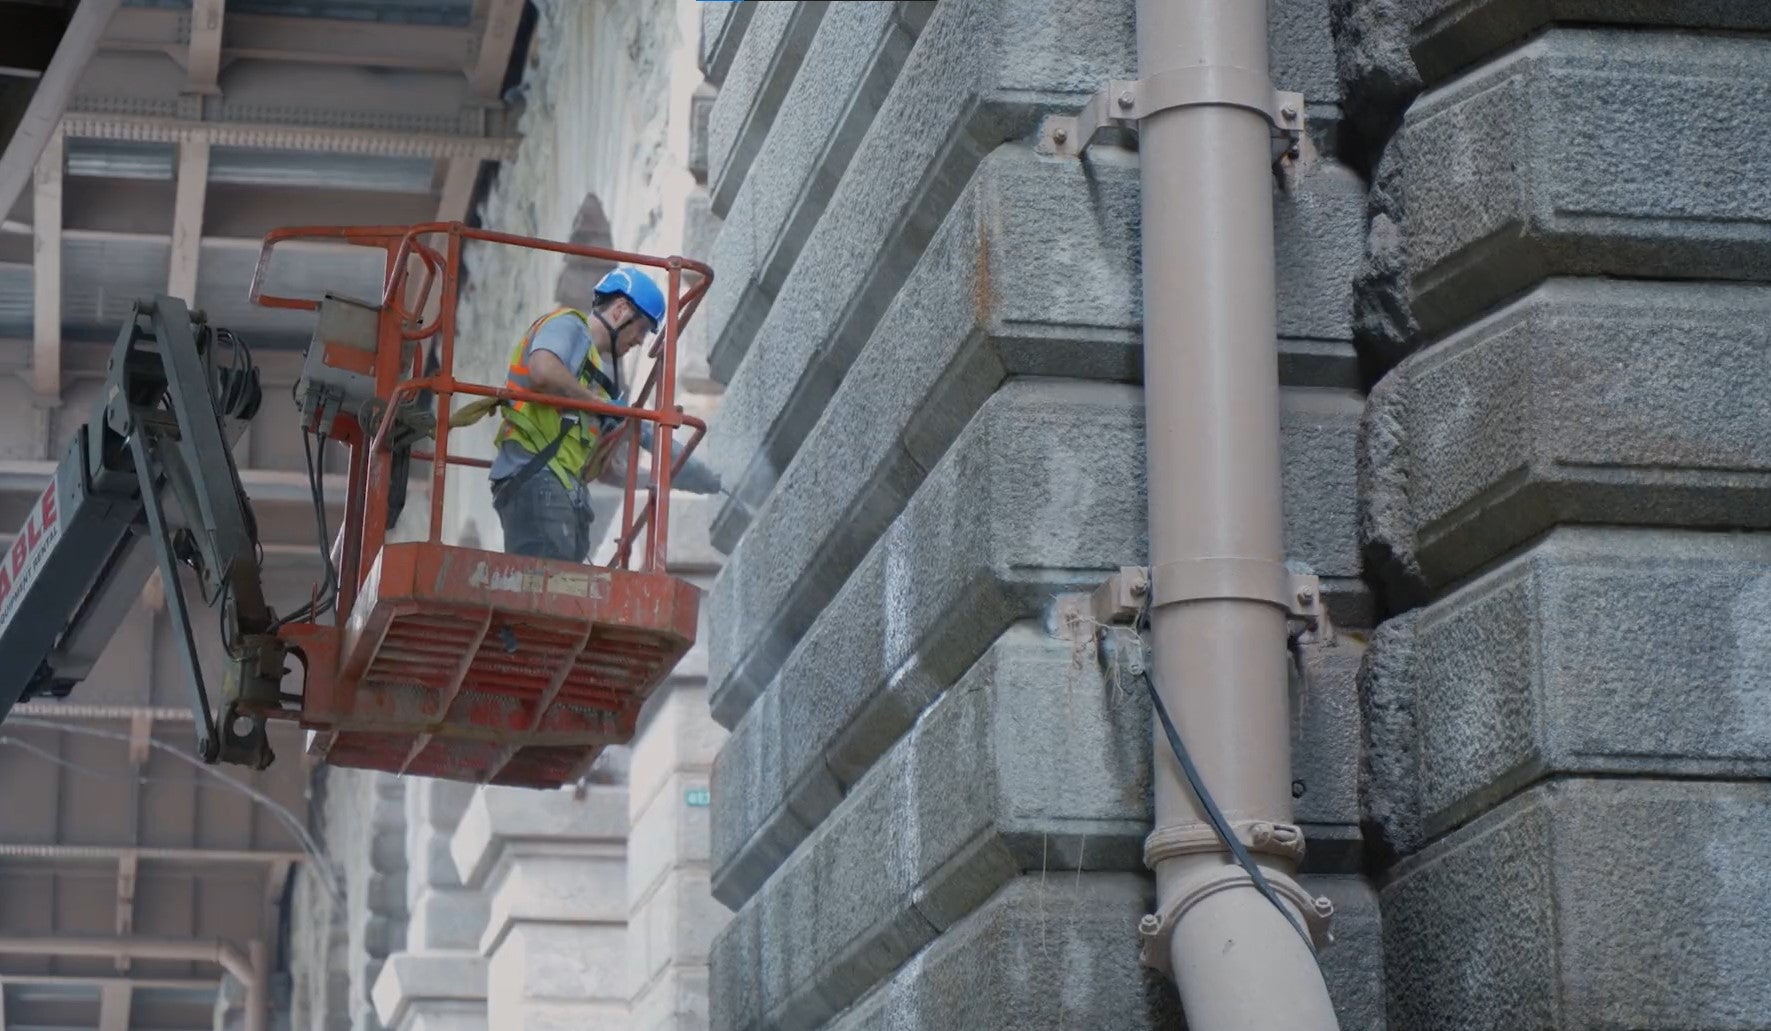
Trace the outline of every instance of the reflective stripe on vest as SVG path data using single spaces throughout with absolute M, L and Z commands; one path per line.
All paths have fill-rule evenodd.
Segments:
M 561 415 L 559 410 L 545 404 L 511 401 L 504 404 L 504 417 L 496 436 L 498 443 L 513 440 L 526 451 L 536 454 L 547 448 L 560 433 Z M 585 468 L 600 436 L 598 417 L 591 413 L 580 412 L 577 427 L 566 435 L 548 466 L 562 484 L 570 488 L 579 482 L 580 477 L 591 478 L 596 471 Z M 588 317 L 574 308 L 560 308 L 536 319 L 517 342 L 510 356 L 505 386 L 509 388 L 533 390 L 526 360 L 529 347 L 540 328 L 555 316 L 570 315 L 583 323 L 588 334 Z M 598 384 L 592 368 L 600 369 L 600 356 L 593 343 L 578 375 L 579 382 L 599 395 L 601 400 L 610 400 L 608 391 Z

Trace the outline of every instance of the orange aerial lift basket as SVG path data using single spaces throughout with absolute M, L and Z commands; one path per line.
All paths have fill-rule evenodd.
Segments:
M 336 765 L 483 783 L 553 788 L 577 780 L 606 746 L 630 740 L 643 702 L 690 648 L 695 637 L 700 592 L 666 571 L 671 476 L 706 433 L 704 422 L 682 413 L 674 398 L 677 338 L 711 283 L 711 268 L 680 257 L 661 258 L 485 231 L 455 222 L 399 227 L 303 227 L 272 231 L 264 240 L 250 296 L 260 306 L 316 311 L 318 327 L 304 364 L 306 428 L 350 448 L 343 524 L 332 546 L 337 592 L 332 626 L 311 619 L 282 625 L 277 634 L 306 667 L 298 711 L 290 696 L 266 717 L 296 720 L 313 732 L 308 752 Z M 595 403 L 455 379 L 456 310 L 463 244 L 468 241 L 553 252 L 661 270 L 667 304 L 650 375 L 628 405 Z M 621 420 L 599 443 L 599 456 L 624 437 L 632 440 L 613 560 L 606 566 L 527 558 L 447 543 L 441 538 L 449 466 L 484 468 L 490 463 L 450 453 L 451 399 L 463 395 L 544 404 Z M 378 301 L 273 296 L 263 290 L 274 246 L 294 239 L 334 241 L 383 251 L 385 274 Z M 406 461 L 429 464 L 429 531 L 424 540 L 387 542 L 390 499 Z M 640 483 L 639 424 L 653 424 L 650 476 Z M 692 436 L 672 463 L 672 434 L 686 427 Z M 487 491 L 485 478 L 470 474 L 455 489 Z M 429 453 L 411 446 L 431 436 Z M 512 326 L 506 348 L 524 327 Z

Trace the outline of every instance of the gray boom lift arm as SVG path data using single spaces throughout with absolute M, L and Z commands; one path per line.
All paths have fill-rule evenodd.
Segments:
M 64 696 L 84 678 L 143 589 L 156 563 L 163 579 L 168 614 L 177 629 L 201 758 L 264 768 L 273 758 L 262 712 L 278 706 L 285 650 L 276 637 L 277 620 L 264 598 L 256 527 L 230 451 L 261 404 L 259 380 L 247 345 L 226 330 L 210 327 L 175 297 L 136 302 L 109 359 L 106 388 L 89 421 L 76 432 L 48 485 L 0 563 L 0 721 L 16 702 L 36 696 Z M 191 617 L 177 568 L 182 564 L 195 571 L 205 602 L 220 607 L 227 663 L 218 722 L 201 668 Z

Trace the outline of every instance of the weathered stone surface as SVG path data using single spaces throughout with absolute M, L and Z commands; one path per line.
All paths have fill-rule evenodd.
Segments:
M 865 993 L 938 933 L 976 908 L 1006 881 L 1025 870 L 1142 869 L 1141 846 L 1149 824 L 1149 715 L 1132 688 L 1105 681 L 1088 646 L 1052 638 L 1034 623 L 1013 626 L 866 776 L 768 884 L 737 913 L 734 926 L 715 947 L 734 969 L 763 971 L 757 1015 L 773 1026 L 786 1014 L 827 1016 Z M 742 856 L 715 871 L 729 889 Z M 819 903 L 835 896 L 846 900 L 840 907 Z M 760 941 L 763 953 L 745 953 Z
M 701 37 L 699 43 L 699 64 L 707 81 L 717 85 L 723 82 L 753 15 L 760 3 L 700 3 L 701 23 Z
M 1137 166 L 1129 154 L 1103 147 L 1088 164 L 1040 159 L 1022 147 L 1003 147 L 985 160 L 865 345 L 812 356 L 772 343 L 737 377 L 710 439 L 710 456 L 736 490 L 714 525 L 715 544 L 729 551 L 760 509 L 826 410 L 832 421 L 854 422 L 852 397 L 884 390 L 867 408 L 896 424 L 920 423 L 924 450 L 943 447 L 986 390 L 1006 373 L 1134 380 L 1140 377 Z M 1324 160 L 1311 167 L 1290 190 L 1275 193 L 1281 378 L 1286 384 L 1358 389 L 1362 383 L 1352 342 L 1352 284 L 1364 231 L 1364 187 L 1356 175 Z
M 475 951 L 433 951 L 424 954 L 395 953 L 381 968 L 371 993 L 376 1014 L 383 1025 L 404 1031 L 424 1016 L 461 1016 L 478 1011 L 478 1028 L 485 1029 L 486 961 Z
M 1771 526 L 1771 406 L 1761 389 L 1771 357 L 1771 289 L 1744 285 L 1552 280 L 1514 304 L 1410 358 L 1388 374 L 1371 395 L 1361 449 L 1364 538 L 1399 602 L 1406 603 L 1504 554 L 1558 523 L 1617 523 L 1710 527 Z
M 818 420 L 815 412 L 789 403 L 791 368 L 774 369 L 773 351 L 760 352 L 746 365 L 777 373 L 744 378 L 733 390 L 751 394 L 721 410 L 714 461 L 744 471 L 742 478 L 728 477 L 741 494 L 768 500 L 751 535 L 733 553 L 708 605 L 717 614 L 715 682 L 742 657 L 755 653 L 758 685 L 831 596 L 967 421 L 1013 367 L 1018 372 L 1076 373 L 1090 368 L 1107 378 L 1130 378 L 1135 372 L 1135 255 L 1125 249 L 1135 241 L 1136 198 L 1125 196 L 1131 170 L 1111 167 L 1102 176 L 1107 218 L 1084 220 L 1080 237 L 1059 232 L 1066 200 L 1083 201 L 1088 188 L 1079 167 L 1037 160 L 1027 151 L 995 154 L 934 242 L 857 366 L 850 372 L 804 457 L 793 464 L 783 487 L 770 496 L 778 470 L 794 452 L 769 444 L 790 435 L 795 448 Z M 1075 258 L 1098 269 L 1120 268 L 1082 283 L 1072 270 Z M 1067 240 L 1061 251 L 1041 245 Z M 1005 206 L 1020 216 L 1006 220 Z
M 1359 690 L 1359 673 L 1366 646 L 1360 633 L 1342 631 L 1330 645 L 1312 644 L 1302 646 L 1305 677 L 1292 676 L 1292 769 L 1295 821 L 1304 828 L 1307 840 L 1305 871 L 1356 871 L 1361 868 L 1362 842 L 1358 771 L 1364 735 Z
M 1363 44 L 1372 52 L 1386 55 L 1383 62 L 1368 71 L 1397 81 L 1418 75 L 1431 85 L 1553 24 L 1608 24 L 1652 27 L 1747 30 L 1771 29 L 1771 9 L 1756 0 L 1681 0 L 1675 4 L 1651 0 L 1378 0 L 1352 0 L 1352 6 L 1361 8 L 1359 23 L 1362 33 L 1380 33 L 1385 38 Z
M 665 793 L 634 814 L 627 844 L 628 896 L 636 904 L 662 880 L 683 864 L 706 865 L 709 845 L 709 807 L 684 805 L 684 792 L 707 788 L 707 774 L 699 770 L 672 775 L 661 787 Z
M 487 959 L 489 1028 L 558 1031 L 613 1031 L 629 1027 L 624 986 L 626 941 L 621 924 L 579 925 L 533 920 L 517 926 Z
M 744 470 L 737 491 L 768 507 L 758 517 L 760 539 L 740 547 L 714 594 L 720 640 L 742 647 L 771 621 L 789 629 L 778 649 L 803 627 L 958 432 L 977 405 L 1006 375 L 1137 376 L 1136 167 L 1101 160 L 1088 175 L 1076 164 L 1045 161 L 1017 148 L 993 154 L 928 251 L 872 342 L 844 380 L 819 436 L 772 498 L 769 490 L 824 408 L 802 404 L 790 390 L 793 368 L 778 368 L 767 351 L 746 366 L 764 370 L 735 384 L 712 438 L 715 463 Z M 1281 269 L 1282 329 L 1304 346 L 1290 358 L 1299 382 L 1351 380 L 1347 288 L 1358 225 L 1358 179 L 1344 170 L 1324 165 L 1297 193 L 1277 199 L 1284 253 L 1293 255 Z M 1317 474 L 1304 450 L 1292 458 L 1292 472 L 1306 479 Z M 771 593 L 758 596 L 747 578 L 767 576 Z M 1307 492 L 1311 503 L 1331 504 L 1332 493 Z M 734 593 L 745 593 L 751 604 L 733 608 Z M 1318 342 L 1341 350 L 1326 358 Z
M 1338 104 L 1340 89 L 1330 17 L 1330 0 L 1269 0 L 1269 50 L 1270 76 L 1277 89 L 1303 93 L 1313 119 L 1320 116 L 1320 109 Z
M 1135 64 L 1132 48 L 1132 4 L 1124 0 L 1050 4 L 1035 0 L 979 0 L 939 5 L 929 19 L 817 225 L 755 336 L 792 371 L 785 386 L 792 390 L 814 365 L 834 375 L 817 396 L 818 408 L 868 336 L 982 158 L 999 143 L 1031 135 L 1043 113 L 1077 108 L 1104 78 L 1128 75 Z M 754 362 L 738 367 L 752 340 L 712 328 L 716 335 L 711 367 L 722 380 L 763 374 Z
M 1137 202 L 1135 166 L 1124 160 L 1103 159 L 1092 183 L 1080 164 L 1040 160 L 1029 149 L 1001 148 L 988 158 L 928 248 L 846 376 L 834 371 L 809 374 L 835 397 L 806 405 L 795 382 L 805 358 L 773 346 L 754 355 L 730 391 L 735 403 L 723 406 L 709 452 L 745 504 L 759 507 L 757 532 L 773 539 L 751 546 L 747 553 L 777 552 L 790 540 L 817 545 L 839 529 L 848 538 L 847 551 L 864 550 L 990 392 L 1009 374 L 1040 374 L 1127 380 L 1137 378 Z M 716 543 L 730 544 L 749 519 L 724 512 L 714 526 Z M 769 495 L 826 411 L 807 458 L 795 463 L 778 504 Z M 803 567 L 803 562 L 780 571 L 788 589 Z M 818 512 L 805 526 L 798 510 L 810 506 Z
M 982 908 L 919 955 L 895 977 L 831 1022 L 838 1031 L 944 1031 L 951 1028 L 1008 1029 L 1067 1027 L 1122 1031 L 1181 1028 L 1180 1009 L 1169 982 L 1137 964 L 1136 924 L 1151 904 L 1149 880 L 1129 874 L 1085 874 L 1048 879 L 1032 876 L 1016 878 Z M 716 1005 L 715 1031 L 743 1026 L 720 1020 Z
M 910 306 L 933 315 L 930 329 L 910 328 L 896 352 L 881 351 L 844 386 L 845 403 L 834 408 L 767 506 L 754 534 L 747 535 L 716 582 L 708 607 L 715 615 L 709 655 L 714 717 L 731 726 L 782 667 L 803 634 L 864 560 L 889 525 L 965 427 L 965 418 L 1002 382 L 1012 361 L 1015 371 L 1027 371 L 1040 354 L 1070 354 L 1061 343 L 1040 338 L 1041 328 L 1030 319 L 1007 321 L 999 335 L 974 332 L 943 336 L 938 284 L 931 283 L 926 306 Z M 1325 579 L 1336 620 L 1349 625 L 1368 625 L 1372 616 L 1359 572 L 1354 458 L 1361 404 L 1351 392 L 1298 390 L 1281 395 L 1288 553 L 1309 563 Z M 1049 368 L 1064 371 L 1120 352 L 1098 334 L 1069 363 L 1055 360 Z M 1097 491 L 1130 507 L 1134 502 L 1122 485 L 1141 478 L 1141 465 L 1117 485 L 1102 482 Z M 1086 435 L 1051 441 L 1057 451 L 1089 446 Z M 1128 441 L 1142 462 L 1141 435 Z M 943 339 L 951 342 L 927 355 L 921 352 Z M 1124 518 L 1141 520 L 1140 511 L 1127 507 Z
M 1555 28 L 1530 43 L 1417 100 L 1379 170 L 1360 303 L 1361 322 L 1380 358 L 1392 361 L 1423 341 L 1552 275 L 1741 280 L 1771 279 L 1771 193 L 1751 188 L 1738 170 L 1771 164 L 1771 77 L 1763 74 L 1767 51 L 1762 40 L 1744 37 Z
M 1539 778 L 1572 774 L 1749 777 L 1771 775 L 1771 605 L 1771 535 L 1721 535 L 1680 531 L 1562 528 L 1525 553 L 1425 609 L 1386 623 L 1374 642 L 1364 684 L 1369 713 L 1367 807 L 1393 849 L 1409 852 Z
M 702 186 L 706 185 L 708 172 L 707 137 L 711 112 L 717 93 L 712 87 L 704 84 L 696 90 L 690 102 L 689 148 L 687 158 L 687 167 L 693 179 Z
M 1105 570 L 1136 559 L 1143 549 L 1142 425 L 1135 388 L 1057 381 L 1015 380 L 993 396 L 820 616 L 736 730 L 715 764 L 714 852 L 717 896 L 732 905 L 751 892 L 837 803 L 843 785 L 852 785 L 1011 621 L 1036 616 L 1053 594 L 1098 583 Z M 1288 407 L 1285 437 L 1294 453 L 1322 455 L 1311 467 L 1321 472 L 1337 460 L 1343 471 L 1339 484 L 1312 482 L 1324 498 L 1351 497 L 1348 464 L 1358 404 L 1342 399 L 1327 408 L 1337 421 L 1323 420 L 1318 397 Z M 1364 606 L 1353 549 L 1344 545 L 1317 564 L 1336 615 Z M 1314 820 L 1351 824 L 1347 787 L 1325 772 L 1307 774 L 1322 787 Z M 1293 539 L 1350 539 L 1352 515 L 1327 502 L 1294 514 L 1298 526 L 1339 519 L 1338 536 L 1293 528 Z M 1358 731 L 1323 723 L 1323 744 L 1337 748 Z M 1343 696 L 1327 713 L 1352 708 Z
M 716 80 L 721 88 L 708 117 L 707 142 L 708 177 L 714 212 L 723 216 L 770 128 L 773 117 L 797 74 L 808 47 L 829 5 L 829 0 L 798 0 L 792 3 L 756 3 L 724 78 Z
M 624 841 L 627 831 L 626 788 L 594 786 L 581 798 L 565 792 L 545 792 L 495 786 L 479 789 L 463 815 L 451 840 L 451 855 L 465 885 L 476 887 L 484 885 L 496 865 L 513 849 L 538 842 L 556 842 L 583 845 Z
M 1656 1031 L 1698 1027 L 1763 1028 L 1771 1025 L 1771 980 L 1766 977 L 1762 944 L 1771 933 L 1771 783 L 1757 782 L 1568 779 L 1534 787 L 1397 868 L 1381 892 L 1390 1022 L 1398 1028 L 1556 1028 L 1568 1031 L 1625 1027 Z
M 1080 589 L 1143 548 L 1141 420 L 1136 389 L 1099 384 L 1015 381 L 992 398 L 864 561 L 785 666 L 764 700 L 771 708 L 740 725 L 715 763 L 715 864 L 726 841 L 732 848 L 747 841 L 788 795 L 809 829 L 838 798 L 827 762 L 850 784 L 897 739 L 929 702 L 962 674 L 1012 621 L 1037 614 L 1053 593 Z M 728 717 L 739 711 L 734 700 L 724 702 Z M 723 704 L 714 696 L 716 719 Z
M 694 869 L 678 868 L 658 883 L 631 909 L 627 924 L 628 991 L 635 994 L 681 969 L 705 968 L 712 939 L 728 924 L 730 913 L 710 896 L 705 864 Z
M 811 40 L 802 67 L 768 125 L 767 134 L 750 169 L 729 198 L 715 198 L 720 210 L 746 209 L 736 223 L 750 231 L 721 234 L 710 259 L 717 272 L 705 306 L 709 338 L 729 350 L 733 340 L 753 338 L 786 275 L 818 220 L 905 62 L 931 6 L 917 0 L 899 0 L 895 3 L 839 3 L 832 7 Z
M 1032 861 L 1015 829 L 1041 812 L 1092 810 L 1097 821 L 1146 827 L 1150 819 L 1148 768 L 1149 713 L 1139 684 L 1104 684 L 1091 651 L 1047 636 L 1028 622 L 1011 627 L 955 686 L 942 696 L 882 762 L 892 770 L 914 769 L 903 784 L 880 789 L 879 780 L 894 783 L 900 774 L 871 771 L 860 782 L 877 790 L 934 791 L 919 811 L 912 800 L 908 819 L 947 829 L 918 832 L 926 851 L 969 839 L 967 855 L 955 855 L 939 874 L 939 884 L 918 888 L 917 905 L 938 928 L 965 909 L 981 885 L 987 894 L 1016 860 Z M 1333 646 L 1304 645 L 1308 682 L 1293 681 L 1292 761 L 1299 792 L 1294 816 L 1309 836 L 1306 871 L 1357 871 L 1361 855 L 1357 769 L 1362 740 L 1357 675 L 1364 646 L 1357 635 L 1343 635 Z M 821 825 L 817 814 L 837 807 L 842 791 L 821 764 L 813 767 L 819 799 L 795 810 L 785 798 L 755 827 L 756 800 L 732 797 L 748 784 L 780 782 L 756 763 L 779 761 L 780 748 L 766 746 L 760 751 L 733 752 L 718 765 L 725 777 L 715 784 L 714 853 L 716 896 L 736 909 Z M 1037 858 L 1040 865 L 1140 869 L 1135 841 L 1115 839 L 1101 827 L 1066 833 L 1081 821 L 1069 817 L 1041 827 Z M 983 790 L 993 776 L 1018 788 L 1004 793 L 996 829 L 1009 846 L 983 849 L 975 835 L 997 801 L 968 794 Z M 1087 770 L 1066 770 L 1061 757 L 1075 755 L 1082 731 L 1111 723 L 1113 745 L 1091 741 Z M 779 742 L 791 728 L 760 723 L 738 740 Z M 850 841 L 825 827 L 816 838 L 836 863 Z M 1009 801 L 1062 790 L 1044 807 Z M 749 719 L 778 719 L 770 695 Z M 953 733 L 996 734 L 995 738 L 952 745 Z M 978 706 L 988 707 L 995 729 L 979 730 Z M 998 682 L 1012 686 L 1015 694 L 998 696 Z M 995 739 L 1011 742 L 991 751 Z
M 1348 168 L 1324 157 L 1307 167 L 1287 189 L 1275 192 L 1274 209 L 1277 307 L 1281 382 L 1287 385 L 1362 390 L 1363 382 L 1353 344 L 1353 282 L 1360 271 L 1365 231 L 1366 188 L 1362 179 Z
M 704 684 L 666 681 L 649 700 L 634 742 L 629 782 L 629 812 L 634 821 L 661 802 L 681 802 L 668 794 L 681 779 L 703 776 L 728 734 L 709 718 Z M 672 850 L 706 846 L 702 829 L 685 827 L 684 834 Z M 704 853 L 680 853 L 686 858 L 705 859 Z M 637 834 L 630 831 L 630 849 Z M 636 868 L 648 868 L 641 862 Z
M 626 1026 L 633 1031 L 706 1031 L 709 1027 L 709 980 L 707 967 L 674 968 L 646 988 L 645 993 L 633 1001 Z
M 1331 924 L 1332 941 L 1318 951 L 1319 961 L 1342 1031 L 1382 1031 L 1385 1027 L 1385 974 L 1381 915 L 1377 893 L 1365 878 L 1358 876 L 1308 876 L 1301 879 L 1303 887 L 1314 894 L 1327 896 L 1336 908 Z

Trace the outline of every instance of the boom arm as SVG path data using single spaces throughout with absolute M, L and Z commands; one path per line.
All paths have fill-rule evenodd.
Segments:
M 285 648 L 277 641 L 275 616 L 264 600 L 255 526 L 230 449 L 258 410 L 261 393 L 248 348 L 225 330 L 209 328 L 176 297 L 136 303 L 111 352 L 105 393 L 76 435 L 0 565 L 0 720 L 16 701 L 39 695 L 64 696 L 85 677 L 157 565 L 163 578 L 169 614 L 179 632 L 201 755 L 206 762 L 224 761 L 262 768 L 272 760 L 263 715 L 248 715 L 278 706 Z M 181 563 L 196 571 L 205 601 L 221 606 L 228 671 L 221 692 L 221 720 L 215 718 L 178 569 Z

